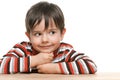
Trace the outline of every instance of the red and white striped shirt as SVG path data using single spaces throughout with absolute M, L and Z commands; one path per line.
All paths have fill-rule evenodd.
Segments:
M 97 68 L 94 62 L 87 56 L 83 53 L 76 52 L 70 44 L 65 43 L 61 43 L 59 47 L 55 52 L 54 50 L 54 60 L 51 62 L 56 63 L 58 63 L 62 73 L 65 74 L 94 74 L 97 70 Z M 22 42 L 17 44 L 8 52 L 8 53 L 4 55 L 2 59 L 0 61 L 0 73 L 8 74 L 10 73 L 27 72 L 32 72 L 32 69 L 30 67 L 30 56 L 35 55 L 37 54 L 35 50 L 34 50 L 29 42 Z

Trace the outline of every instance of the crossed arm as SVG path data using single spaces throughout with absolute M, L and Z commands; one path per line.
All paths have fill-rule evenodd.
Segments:
M 97 70 L 97 68 L 95 64 L 89 57 L 84 55 L 85 54 L 77 53 L 77 55 L 72 56 L 71 54 L 72 54 L 72 53 L 66 56 L 66 59 L 65 57 L 64 61 L 59 62 L 59 61 L 55 63 L 51 62 L 52 61 L 43 64 L 39 64 L 35 67 L 37 68 L 39 73 L 53 73 L 51 74 L 55 73 L 60 74 L 58 73 L 63 74 L 94 74 Z M 71 55 L 72 57 L 71 59 L 69 55 Z M 52 60 L 52 56 L 51 58 L 48 58 Z
M 11 73 L 26 72 L 31 72 L 31 69 L 35 67 L 36 67 L 39 73 L 49 73 L 54 74 L 52 73 L 69 74 L 92 74 L 96 72 L 97 70 L 96 66 L 92 60 L 88 57 L 84 55 L 79 53 L 75 53 L 75 54 L 74 56 L 72 52 L 62 60 L 57 62 L 53 62 L 54 58 L 53 60 L 53 53 L 40 53 L 36 55 L 32 56 L 27 50 L 25 50 L 23 46 L 18 46 L 13 49 L 9 51 L 10 52 L 3 56 L 3 57 L 0 61 L 0 73 L 4 73 L 7 74 Z

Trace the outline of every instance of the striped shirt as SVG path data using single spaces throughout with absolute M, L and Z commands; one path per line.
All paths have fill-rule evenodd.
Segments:
M 58 63 L 61 71 L 64 74 L 94 74 L 97 70 L 97 68 L 94 62 L 87 56 L 83 53 L 76 52 L 70 44 L 65 43 L 61 43 L 59 47 L 55 52 L 54 50 L 54 60 L 51 62 L 56 63 Z M 32 45 L 28 42 L 20 42 L 22 43 L 17 43 L 8 53 L 4 55 L 2 59 L 0 59 L 0 73 L 2 73 L 6 74 L 23 72 L 25 73 L 32 72 L 32 69 L 30 67 L 30 58 L 33 55 L 39 54 L 32 48 Z

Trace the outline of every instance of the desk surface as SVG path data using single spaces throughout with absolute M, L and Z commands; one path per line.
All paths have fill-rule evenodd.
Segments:
M 0 80 L 120 80 L 120 73 L 101 73 L 91 74 L 77 75 L 68 75 L 54 74 L 42 74 L 32 73 L 30 74 L 0 74 Z

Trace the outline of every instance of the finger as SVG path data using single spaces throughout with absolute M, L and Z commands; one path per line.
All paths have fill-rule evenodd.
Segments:
M 53 59 L 53 57 L 49 57 L 49 60 L 52 61 Z
M 55 55 L 52 53 L 50 53 L 50 56 L 53 57 Z
M 40 70 L 38 70 L 38 73 L 44 73 Z

